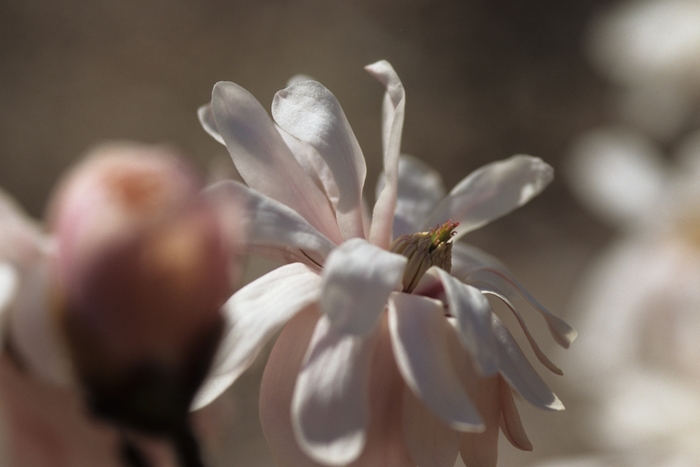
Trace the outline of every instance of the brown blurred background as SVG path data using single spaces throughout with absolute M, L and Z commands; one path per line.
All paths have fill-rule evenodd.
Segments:
M 610 119 L 605 81 L 589 66 L 583 51 L 583 36 L 592 17 L 614 2 L 601 0 L 288 0 L 157 0 L 147 1 L 125 0 L 0 0 L 0 185 L 15 196 L 32 215 L 40 217 L 51 188 L 61 172 L 91 146 L 108 138 L 173 143 L 205 170 L 227 153 L 199 127 L 195 110 L 208 100 L 215 81 L 232 80 L 248 89 L 268 109 L 273 96 L 293 74 L 305 73 L 322 82 L 338 97 L 363 148 L 368 165 L 367 191 L 371 194 L 380 168 L 380 115 L 382 87 L 361 68 L 381 58 L 391 61 L 407 89 L 407 111 L 402 150 L 428 161 L 442 172 L 448 189 L 479 165 L 517 153 L 535 154 L 550 163 L 560 175 L 540 197 L 522 209 L 470 235 L 467 240 L 501 258 L 543 304 L 564 315 L 570 290 L 592 256 L 611 239 L 611 230 L 584 211 L 571 196 L 560 173 L 574 137 Z M 243 377 L 226 396 L 232 416 L 214 448 L 223 460 L 218 465 L 271 465 L 257 419 L 258 365 Z M 541 413 L 521 405 L 535 453 L 522 455 L 509 447 L 503 448 L 502 465 L 524 465 L 544 455 L 585 449 L 575 432 L 576 404 L 560 389 L 558 393 L 571 410 L 563 414 Z M 560 380 L 548 378 L 556 392 Z

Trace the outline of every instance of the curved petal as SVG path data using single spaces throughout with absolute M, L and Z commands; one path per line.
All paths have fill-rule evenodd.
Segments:
M 207 188 L 207 192 L 212 196 L 235 198 L 240 200 L 246 207 L 243 214 L 248 216 L 247 222 L 247 243 L 252 246 L 287 247 L 300 250 L 313 261 L 317 264 L 322 264 L 327 256 L 335 247 L 333 243 L 296 212 L 287 206 L 233 181 L 222 181 Z
M 536 407 L 548 410 L 563 410 L 564 406 L 558 398 L 551 390 L 537 373 L 529 362 L 508 330 L 494 313 L 492 317 L 494 334 L 496 338 L 496 347 L 498 355 L 499 372 L 512 388 L 516 391 L 525 399 Z
M 323 287 L 320 301 L 321 307 L 339 332 L 364 335 L 375 327 L 391 293 L 400 287 L 407 258 L 403 256 L 387 252 L 357 237 L 346 242 L 336 249 L 328 256 L 323 273 Z
M 382 129 L 384 174 L 385 184 L 375 203 L 369 237 L 370 242 L 382 248 L 388 249 L 391 242 L 395 207 L 397 201 L 399 156 L 405 109 L 405 92 L 402 84 L 397 74 L 389 62 L 381 60 L 364 68 L 386 87 L 383 103 L 383 120 Z
M 506 437 L 513 446 L 521 450 L 528 451 L 532 451 L 533 447 L 523 427 L 512 393 L 510 386 L 502 380 L 500 385 L 501 397 L 501 414 L 500 425 L 503 432 Z
M 245 182 L 252 188 L 288 206 L 296 211 L 317 229 L 333 241 L 339 243 L 342 239 L 336 223 L 334 214 L 325 195 L 304 172 L 283 140 L 265 111 L 256 99 L 244 89 L 234 83 L 220 82 L 214 86 L 211 106 L 217 129 L 224 140 L 235 165 Z
M 33 262 L 39 258 L 43 252 L 47 250 L 47 239 L 42 235 L 38 226 L 33 220 L 29 218 L 11 196 L 0 189 L 0 261 L 12 263 L 17 268 L 20 275 L 28 268 L 32 266 Z
M 234 294 L 224 306 L 223 310 L 226 321 L 226 327 L 208 376 L 196 396 L 192 405 L 192 410 L 199 409 L 210 403 L 232 384 L 253 362 L 260 351 L 271 337 L 296 313 L 317 300 L 320 290 L 321 278 L 303 264 L 293 263 L 276 269 L 247 285 Z
M 328 317 L 324 316 L 318 322 L 298 376 L 292 399 L 292 425 L 301 449 L 312 459 L 328 465 L 344 465 L 358 458 L 365 446 L 369 415 L 368 385 L 375 335 L 359 336 L 338 332 L 332 325 Z
M 9 263 L 2 262 L 0 265 L 0 319 L 4 323 L 5 311 L 12 301 L 17 291 L 19 284 L 19 276 L 17 270 Z M 5 327 L 0 326 L 0 330 Z M 0 335 L 0 339 L 2 339 L 3 335 Z
M 320 315 L 316 305 L 310 305 L 292 318 L 283 329 L 269 356 L 262 378 L 260 390 L 260 420 L 265 437 L 275 460 L 275 465 L 282 467 L 317 467 L 321 465 L 311 460 L 300 449 L 292 429 L 290 408 L 294 388 L 298 373 L 316 324 Z
M 435 225 L 441 225 L 450 220 L 461 223 L 456 229 L 455 241 L 465 234 L 480 227 L 493 220 L 506 214 L 523 205 L 543 190 L 553 179 L 553 168 L 538 158 L 522 155 L 517 155 L 504 160 L 491 163 L 473 172 L 454 187 L 448 196 L 437 206 L 428 220 L 423 224 L 424 230 Z
M 224 145 L 226 144 L 223 138 L 219 132 L 214 117 L 212 109 L 211 103 L 199 106 L 197 113 L 198 118 L 204 130 L 218 142 Z
M 450 360 L 450 355 L 446 340 L 446 328 L 447 324 L 442 303 L 428 298 L 408 294 L 398 293 L 392 295 L 389 301 L 389 325 L 394 353 L 398 367 L 406 383 L 433 413 L 455 430 L 463 431 L 478 432 L 483 430 L 483 422 L 458 379 Z
M 415 396 L 407 387 L 404 391 L 403 400 L 402 427 L 407 447 L 415 464 L 419 467 L 453 467 L 458 456 L 460 433 L 452 429 L 430 412 Z
M 393 227 L 393 238 L 418 232 L 437 204 L 444 198 L 446 193 L 439 172 L 415 157 L 403 154 L 399 159 L 398 170 L 398 188 Z M 384 175 L 381 174 L 377 186 L 377 199 L 384 187 Z
M 497 363 L 497 356 L 495 352 L 493 333 L 491 326 L 491 307 L 485 296 L 476 288 L 461 282 L 442 269 L 434 267 L 444 287 L 449 313 L 457 319 L 460 338 L 463 346 L 475 360 L 482 375 L 487 376 L 495 374 L 498 370 Z
M 313 146 L 328 165 L 338 186 L 339 196 L 336 211 L 338 225 L 345 239 L 356 237 L 364 237 L 364 231 L 362 215 L 362 189 L 366 174 L 365 162 L 359 145 L 340 105 L 334 95 L 317 81 L 301 81 L 275 94 L 272 106 L 272 113 L 275 120 L 282 129 L 299 139 Z
M 552 335 L 556 342 L 567 349 L 577 336 L 577 332 L 560 318 L 553 314 L 532 297 L 499 261 L 475 247 L 458 242 L 453 245 L 453 265 L 452 274 L 460 279 L 473 285 L 484 291 L 488 291 L 506 299 L 509 303 L 515 303 L 517 298 L 521 298 L 541 314 L 545 320 Z

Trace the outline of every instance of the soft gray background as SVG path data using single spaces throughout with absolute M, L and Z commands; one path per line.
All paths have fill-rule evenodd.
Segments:
M 402 150 L 428 161 L 442 172 L 448 189 L 479 165 L 517 153 L 538 155 L 554 166 L 559 176 L 543 194 L 525 208 L 471 235 L 467 240 L 501 258 L 543 304 L 564 315 L 572 286 L 594 254 L 608 242 L 611 232 L 576 205 L 561 176 L 563 162 L 575 136 L 610 119 L 607 84 L 588 66 L 582 46 L 586 24 L 610 1 L 594 0 L 359 0 L 201 0 L 92 0 L 0 0 L 0 185 L 15 196 L 33 216 L 40 216 L 53 183 L 87 148 L 108 138 L 173 143 L 205 170 L 226 152 L 197 125 L 196 108 L 209 100 L 213 83 L 227 79 L 243 85 L 268 108 L 273 96 L 292 74 L 305 73 L 322 82 L 337 95 L 366 154 L 370 194 L 380 168 L 380 110 L 383 88 L 361 68 L 381 58 L 391 61 L 407 89 L 407 111 Z M 233 417 L 220 437 L 214 455 L 228 459 L 216 465 L 271 465 L 257 419 L 257 385 L 262 366 L 258 365 L 242 378 L 227 395 Z M 560 388 L 558 392 L 570 410 L 565 413 L 541 413 L 523 406 L 526 427 L 535 445 L 535 453 L 522 455 L 509 447 L 503 449 L 502 465 L 521 465 L 551 453 L 586 450 L 575 429 L 577 406 Z M 555 391 L 561 381 L 548 377 Z

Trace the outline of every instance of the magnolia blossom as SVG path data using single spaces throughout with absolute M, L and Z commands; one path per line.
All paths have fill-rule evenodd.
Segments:
M 283 326 L 263 374 L 260 402 L 263 429 L 278 465 L 452 466 L 459 452 L 468 466 L 495 465 L 499 426 L 514 446 L 528 451 L 532 447 L 521 425 L 512 392 L 541 409 L 560 410 L 564 407 L 535 371 L 501 320 L 494 314 L 485 293 L 501 298 L 515 315 L 539 359 L 553 372 L 561 373 L 538 348 L 513 302 L 526 301 L 543 315 L 556 341 L 567 347 L 576 333 L 532 299 L 499 262 L 473 247 L 455 242 L 467 233 L 528 202 L 550 182 L 553 169 L 539 159 L 522 155 L 488 165 L 467 176 L 446 197 L 439 175 L 417 159 L 399 156 L 405 103 L 404 88 L 390 64 L 383 60 L 365 68 L 386 87 L 383 111 L 384 170 L 371 218 L 362 200 L 366 169 L 362 151 L 335 96 L 318 82 L 301 79 L 276 94 L 272 107 L 273 123 L 256 99 L 240 86 L 226 81 L 215 84 L 211 103 L 198 111 L 204 128 L 227 147 L 246 185 L 224 182 L 210 189 L 244 201 L 248 206 L 249 252 L 287 263 L 234 293 L 226 305 L 228 328 L 211 373 L 194 404 L 200 408 L 214 399 L 250 365 L 265 343 Z
M 700 455 L 697 440 L 700 435 L 700 345 L 697 337 L 700 332 L 700 203 L 700 133 L 696 133 L 676 147 L 674 164 L 668 164 L 659 148 L 644 135 L 630 130 L 601 129 L 582 137 L 577 145 L 570 175 L 580 197 L 592 210 L 604 216 L 620 230 L 620 237 L 592 266 L 575 297 L 572 310 L 578 317 L 584 336 L 567 360 L 579 378 L 572 378 L 573 389 L 584 393 L 591 402 L 588 424 L 591 441 L 599 450 L 611 451 L 630 466 L 677 465 L 699 465 Z
M 139 432 L 167 437 L 189 433 L 188 404 L 205 375 L 222 329 L 220 308 L 231 290 L 233 241 L 238 241 L 238 232 L 219 202 L 201 193 L 201 184 L 194 172 L 168 149 L 123 143 L 101 146 L 65 177 L 50 201 L 47 233 L 25 216 L 7 195 L 0 197 L 0 307 L 5 354 L 0 357 L 1 397 L 12 465 L 119 465 L 117 435 L 105 424 L 86 419 L 83 395 L 92 414 L 119 425 L 120 429 L 136 429 L 128 438 L 141 445 Z M 165 459 L 153 465 L 173 465 L 172 456 L 166 451 Z M 147 449 L 154 455 L 162 448 Z

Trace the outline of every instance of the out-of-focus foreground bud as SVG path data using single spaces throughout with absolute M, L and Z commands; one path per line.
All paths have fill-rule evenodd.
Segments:
M 178 446 L 189 434 L 188 413 L 191 400 L 205 376 L 221 335 L 223 323 L 220 308 L 231 293 L 231 226 L 222 220 L 220 207 L 201 193 L 201 182 L 190 168 L 165 149 L 133 145 L 103 146 L 65 178 L 53 200 L 49 212 L 49 227 L 57 242 L 57 249 L 51 267 L 52 308 L 64 333 L 77 375 L 85 389 L 91 409 L 95 414 L 127 427 L 172 438 L 178 450 L 197 449 Z M 198 454 L 179 452 L 181 458 Z M 197 465 L 184 460 L 182 465 Z

